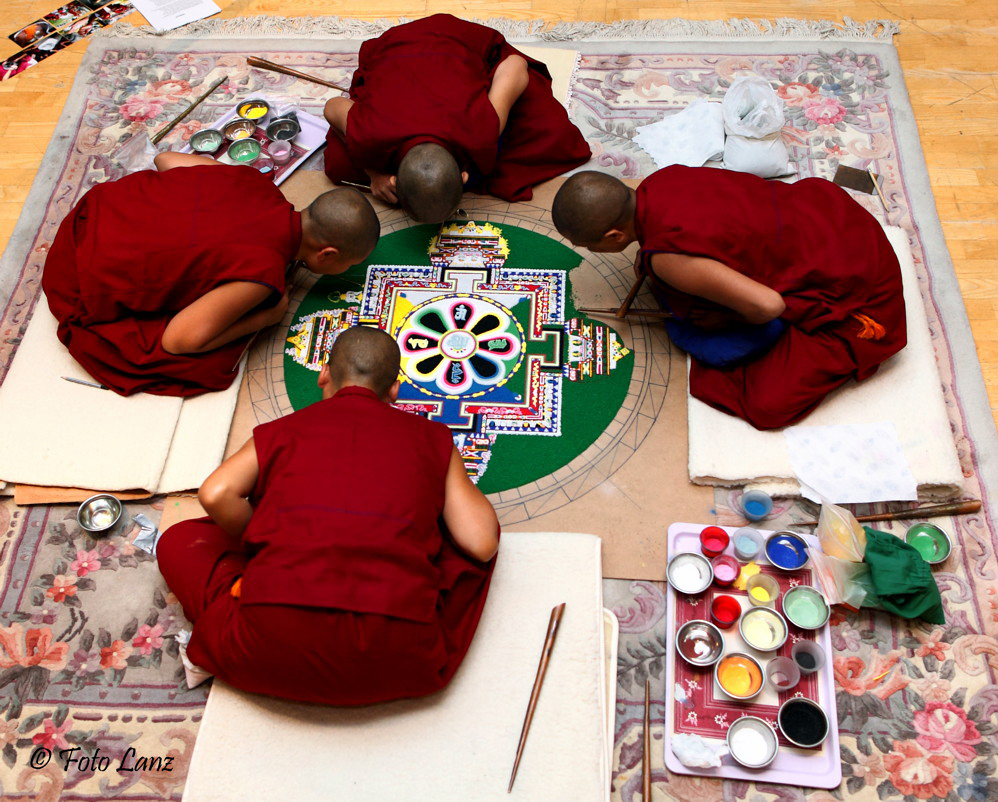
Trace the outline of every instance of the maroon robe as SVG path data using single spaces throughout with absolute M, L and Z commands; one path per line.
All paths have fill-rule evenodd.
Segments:
M 244 166 L 205 166 L 174 168 L 165 172 L 143 171 L 91 188 L 61 224 L 46 260 L 42 283 L 51 311 L 59 322 L 58 335 L 73 356 L 93 377 L 122 395 L 144 392 L 160 395 L 189 396 L 227 388 L 237 375 L 235 369 L 249 338 L 242 338 L 207 353 L 174 355 L 161 348 L 161 337 L 172 316 L 213 289 L 232 280 L 264 284 L 272 290 L 270 305 L 284 292 L 286 266 L 294 259 L 301 242 L 301 218 L 268 177 Z
M 787 305 L 781 318 L 789 327 L 772 348 L 758 359 L 727 368 L 714 368 L 693 360 L 689 381 L 691 395 L 714 407 L 744 419 L 760 430 L 790 425 L 809 414 L 829 392 L 852 378 L 863 380 L 906 345 L 906 320 L 900 266 L 880 224 L 837 185 L 822 179 L 807 179 L 790 184 L 764 180 L 748 174 L 715 169 L 672 166 L 652 174 L 637 189 L 636 228 L 646 268 L 653 253 L 679 253 L 711 258 L 779 292 Z M 710 308 L 709 302 L 674 290 L 651 273 L 669 306 L 681 318 L 695 308 Z
M 513 107 L 500 138 L 498 117 L 487 96 L 496 67 L 507 55 L 520 54 L 495 30 L 443 13 L 392 28 L 378 38 L 362 43 L 350 90 L 355 105 L 349 111 L 345 141 L 332 128 L 327 135 L 326 174 L 334 181 L 368 182 L 365 169 L 395 175 L 402 157 L 416 144 L 433 141 L 446 147 L 471 177 L 468 188 L 511 201 L 530 200 L 535 185 L 587 162 L 591 155 L 590 148 L 552 93 L 550 74 L 542 63 L 529 58 L 529 84 Z
M 353 386 L 328 399 L 256 428 L 253 437 L 261 472 L 252 499 L 254 513 L 241 540 L 228 535 L 208 518 L 177 524 L 166 531 L 157 548 L 160 569 L 194 626 L 187 653 L 193 662 L 239 689 L 295 700 L 341 705 L 360 705 L 428 694 L 444 687 L 452 678 L 469 647 L 483 609 L 495 560 L 483 564 L 465 556 L 441 528 L 445 483 L 454 443 L 446 426 L 391 408 L 367 389 Z M 233 598 L 230 587 L 241 576 L 239 598 Z

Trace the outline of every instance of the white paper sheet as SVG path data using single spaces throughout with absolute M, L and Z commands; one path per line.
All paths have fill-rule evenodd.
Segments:
M 698 167 L 711 160 L 720 159 L 723 154 L 725 133 L 721 104 L 709 102 L 701 99 L 689 104 L 686 108 L 659 121 L 640 127 L 634 137 L 634 141 L 650 155 L 660 169 L 675 164 Z
M 821 426 L 797 426 L 784 429 L 791 465 L 801 485 L 802 496 L 817 502 L 824 500 L 839 504 L 886 501 L 917 500 L 917 485 L 902 448 L 896 427 L 893 422 L 878 422 Z
M 172 30 L 181 26 L 219 13 L 220 7 L 210 0 L 133 0 L 133 4 L 153 27 L 158 31 L 165 31 Z

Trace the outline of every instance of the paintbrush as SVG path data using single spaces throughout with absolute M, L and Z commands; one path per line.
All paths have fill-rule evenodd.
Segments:
M 872 168 L 867 167 L 867 171 L 873 183 L 873 185 L 884 207 L 885 211 L 889 211 L 889 206 L 886 198 L 879 184 L 877 175 L 873 172 Z
M 372 191 L 371 187 L 368 185 L 350 181 L 345 180 L 341 180 L 336 183 L 338 183 L 347 186 L 353 187 L 367 193 L 371 193 Z
M 107 390 L 110 388 L 104 385 L 72 377 L 62 376 L 61 378 L 69 382 L 97 389 Z
M 257 57 L 249 56 L 246 60 L 249 66 L 276 72 L 312 82 L 347 93 L 348 89 L 333 83 L 282 65 Z
M 578 308 L 577 311 L 598 315 L 612 315 L 616 317 L 624 317 L 628 315 L 633 315 L 665 319 L 670 319 L 675 316 L 671 313 L 660 310 L 653 310 L 637 308 L 629 308 L 622 315 L 619 308 Z
M 156 146 L 170 131 L 199 105 L 223 83 L 228 80 L 228 76 L 224 76 L 216 81 L 210 88 L 189 105 L 187 109 L 162 128 L 152 137 L 151 143 Z
M 650 679 L 646 679 L 645 688 L 645 700 L 643 730 L 642 788 L 643 788 L 642 802 L 651 802 L 651 737 L 650 714 L 651 707 L 650 694 Z
M 892 512 L 856 516 L 856 521 L 863 522 L 897 520 L 903 520 L 953 515 L 971 514 L 979 511 L 982 505 L 979 500 L 968 500 L 966 501 L 924 506 L 912 509 L 901 510 Z M 794 522 L 791 526 L 818 526 L 818 520 Z
M 548 664 L 566 604 L 562 603 L 552 608 L 544 644 L 521 732 L 507 793 L 511 793 L 525 745 L 526 740 Z

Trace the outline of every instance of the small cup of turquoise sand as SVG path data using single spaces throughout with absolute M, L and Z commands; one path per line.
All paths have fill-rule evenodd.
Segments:
M 952 548 L 951 541 L 947 533 L 939 527 L 928 523 L 917 523 L 908 528 L 905 537 L 906 542 L 917 550 L 926 562 L 933 564 L 941 563 L 948 558 Z
M 828 622 L 830 615 L 830 607 L 822 594 L 815 588 L 805 585 L 800 585 L 785 591 L 782 601 L 783 614 L 788 620 L 799 628 L 812 630 L 820 628 Z
M 768 722 L 756 716 L 742 716 L 731 723 L 727 731 L 726 740 L 729 752 L 735 761 L 749 768 L 762 768 L 768 766 L 776 757 L 778 750 L 778 741 L 776 732 Z
M 702 555 L 694 552 L 685 552 L 676 555 L 670 559 L 667 568 L 667 579 L 676 591 L 686 594 L 694 594 L 701 593 L 709 587 L 713 580 L 713 572 L 710 561 Z
M 737 559 L 743 562 L 748 562 L 756 558 L 763 546 L 763 539 L 760 533 L 756 529 L 749 527 L 743 527 L 736 530 L 731 537 L 734 547 L 735 555 Z

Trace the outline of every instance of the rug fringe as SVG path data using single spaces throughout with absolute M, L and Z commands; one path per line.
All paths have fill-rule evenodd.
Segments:
M 724 20 L 693 20 L 677 18 L 644 20 L 625 20 L 611 23 L 578 21 L 548 24 L 540 20 L 517 20 L 501 18 L 474 21 L 495 29 L 511 40 L 524 41 L 644 40 L 711 40 L 766 39 L 888 41 L 901 30 L 898 21 L 879 19 L 860 22 L 844 16 L 842 21 L 781 18 L 775 20 L 739 18 Z M 392 26 L 412 20 L 408 18 L 367 20 L 344 17 L 285 17 L 263 15 L 250 17 L 202 20 L 162 34 L 149 26 L 117 25 L 102 29 L 95 36 L 106 38 L 137 38 L 152 37 L 168 39 L 201 38 L 251 38 L 264 36 L 276 38 L 308 38 L 331 37 L 365 39 L 379 35 Z

